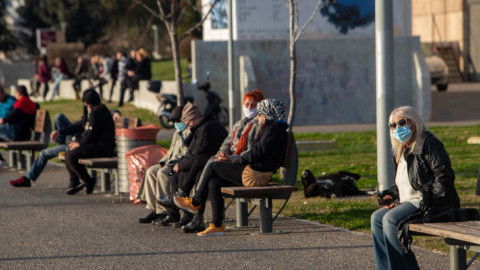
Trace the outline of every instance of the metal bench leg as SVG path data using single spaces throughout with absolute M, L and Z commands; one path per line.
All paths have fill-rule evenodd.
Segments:
M 15 151 L 11 150 L 8 151 L 9 161 L 9 165 L 8 163 L 9 168 L 14 168 L 16 167 L 17 159 L 17 155 L 15 155 Z
M 264 198 L 260 200 L 260 233 L 270 233 L 273 231 L 272 220 L 272 200 L 269 196 L 268 198 Z
M 111 187 L 110 189 L 110 170 L 108 169 L 104 169 L 102 174 L 103 174 L 104 181 L 103 179 L 105 191 L 110 191 Z
M 28 171 L 30 170 L 32 165 L 34 161 L 34 152 L 29 150 L 25 150 L 27 151 L 23 151 L 23 155 L 25 156 L 25 163 L 26 171 Z
M 114 182 L 115 180 L 114 186 L 115 192 L 114 190 L 114 195 L 119 195 L 119 180 L 118 171 L 119 170 L 116 169 L 112 170 L 115 175 L 115 178 Z
M 17 160 L 16 158 L 17 162 L 17 169 L 20 170 L 24 169 L 25 167 L 25 156 L 23 156 L 21 151 L 14 151 L 16 152 Z
M 248 203 L 244 201 L 242 201 L 242 199 L 237 198 L 236 201 L 236 225 L 237 227 L 248 226 Z
M 463 270 L 467 269 L 466 262 L 466 250 L 455 245 L 450 245 L 450 269 L 453 270 Z

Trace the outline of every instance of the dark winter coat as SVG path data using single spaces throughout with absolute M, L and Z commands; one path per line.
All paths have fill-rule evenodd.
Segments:
M 34 126 L 36 113 L 38 106 L 37 104 L 30 100 L 28 96 L 23 96 L 15 102 L 11 111 L 7 115 L 4 119 L 4 122 L 9 124 L 13 126 L 15 131 L 14 138 L 15 141 L 22 141 L 29 140 L 31 136 L 31 131 Z
M 224 140 L 228 134 L 226 129 L 216 120 L 208 118 L 203 118 L 203 120 L 195 127 L 191 129 L 192 133 L 187 140 L 188 149 L 186 155 L 177 163 L 178 165 L 179 171 L 185 171 L 189 170 L 195 159 L 199 157 L 204 155 L 211 156 L 215 155 Z
M 287 142 L 287 134 L 286 130 L 289 126 L 284 122 L 279 122 L 275 121 L 270 123 L 264 128 L 263 132 L 259 137 L 255 139 L 250 150 L 241 157 L 241 162 L 245 165 L 249 164 L 252 169 L 264 172 L 274 172 L 281 166 L 284 160 Z

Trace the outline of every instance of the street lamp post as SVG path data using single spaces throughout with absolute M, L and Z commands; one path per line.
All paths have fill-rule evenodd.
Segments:
M 158 40 L 158 26 L 154 24 L 154 25 L 151 26 L 152 29 L 154 33 L 154 49 L 155 55 L 159 56 L 159 49 L 158 45 L 159 47 Z

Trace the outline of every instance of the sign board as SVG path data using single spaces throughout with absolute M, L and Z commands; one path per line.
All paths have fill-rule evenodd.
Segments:
M 57 30 L 53 28 L 46 28 L 42 29 L 36 29 L 37 47 L 38 49 L 45 48 L 47 48 L 46 47 L 48 43 L 56 43 L 57 41 Z

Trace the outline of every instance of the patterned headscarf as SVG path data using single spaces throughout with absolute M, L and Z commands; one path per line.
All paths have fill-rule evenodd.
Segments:
M 261 114 L 265 116 L 267 120 L 279 120 L 283 121 L 285 117 L 285 108 L 284 104 L 280 101 L 276 99 L 265 99 L 263 100 L 257 104 L 257 110 L 259 114 Z

